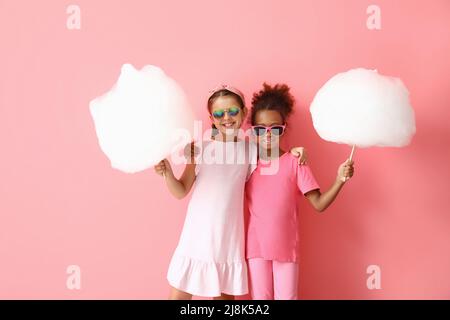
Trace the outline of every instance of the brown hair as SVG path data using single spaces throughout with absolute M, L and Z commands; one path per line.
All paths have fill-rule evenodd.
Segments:
M 212 105 L 218 97 L 227 96 L 231 96 L 235 98 L 238 102 L 242 110 L 243 108 L 244 110 L 244 102 L 241 97 L 237 94 L 226 89 L 221 89 L 223 90 L 220 90 L 211 95 L 208 100 L 207 105 L 209 113 L 211 113 L 211 109 Z
M 289 116 L 293 111 L 293 106 L 295 102 L 294 98 L 290 92 L 290 88 L 285 84 L 278 84 L 271 86 L 265 82 L 263 85 L 263 89 L 253 95 L 252 102 L 252 106 L 251 115 L 249 119 L 252 125 L 254 125 L 257 112 L 263 110 L 271 110 L 278 111 L 282 117 L 285 123 Z
M 209 97 L 207 104 L 207 107 L 210 114 L 211 114 L 211 108 L 216 99 L 223 96 L 229 96 L 234 97 L 239 104 L 241 109 L 244 109 L 245 107 L 243 99 L 237 94 L 233 92 L 226 89 L 222 89 L 222 90 L 217 91 Z M 216 126 L 213 123 L 212 125 L 212 137 L 213 137 L 218 134 Z

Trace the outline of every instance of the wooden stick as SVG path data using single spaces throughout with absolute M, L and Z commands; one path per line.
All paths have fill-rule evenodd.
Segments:
M 349 160 L 352 161 L 352 160 L 354 153 L 355 149 L 355 145 L 353 145 L 351 153 Z
M 352 150 L 350 155 L 349 160 L 352 161 L 355 149 L 355 145 L 353 145 Z M 341 181 L 345 182 L 351 178 L 349 177 L 345 177 L 341 178 Z

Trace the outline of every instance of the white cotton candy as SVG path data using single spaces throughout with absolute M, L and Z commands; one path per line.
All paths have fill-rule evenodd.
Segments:
M 185 94 L 179 85 L 165 74 L 163 70 L 155 66 L 148 65 L 137 71 L 131 64 L 124 64 L 121 69 L 121 73 L 118 80 L 111 90 L 90 102 L 90 111 L 93 118 L 98 139 L 101 149 L 110 160 L 112 167 L 128 173 L 132 173 L 144 170 L 154 165 L 169 155 L 180 142 L 180 132 L 185 132 L 188 136 L 192 136 L 194 116 Z
M 311 105 L 310 109 L 314 126 L 317 132 L 322 139 L 329 141 L 362 147 L 379 146 L 386 146 L 399 147 L 407 145 L 416 131 L 414 113 L 409 100 L 409 92 L 400 79 L 381 75 L 375 70 L 368 70 L 360 68 L 335 75 L 318 91 Z

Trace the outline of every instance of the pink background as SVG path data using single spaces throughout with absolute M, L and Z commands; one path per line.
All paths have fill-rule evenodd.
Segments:
M 285 145 L 306 145 L 310 156 L 310 164 L 320 184 L 325 188 L 334 180 L 338 165 L 349 155 L 350 147 L 322 141 L 314 131 L 308 109 L 315 93 L 331 75 L 356 67 L 376 68 L 382 73 L 400 77 L 411 91 L 411 99 L 416 115 L 417 133 L 411 145 L 403 149 L 391 148 L 358 149 L 355 156 L 355 176 L 346 186 L 335 203 L 322 215 L 318 215 L 305 200 L 301 198 L 301 252 L 300 297 L 304 299 L 347 299 L 450 298 L 450 219 L 449 212 L 450 110 L 450 0 L 415 1 L 407 0 L 285 1 L 281 0 L 251 1 L 234 0 L 222 1 L 91 1 L 0 1 L 0 298 L 88 298 L 165 299 L 168 294 L 166 271 L 181 230 L 189 197 L 179 201 L 170 196 L 161 179 L 151 169 L 131 176 L 110 168 L 108 160 L 99 148 L 88 106 L 90 100 L 110 89 L 117 78 L 122 64 L 129 62 L 140 68 L 146 64 L 158 65 L 183 86 L 205 126 L 209 124 L 204 103 L 208 90 L 220 83 L 231 83 L 244 91 L 248 98 L 264 81 L 289 83 L 298 102 Z M 81 266 L 81 290 L 66 289 L 66 267 L 73 264 Z M 366 9 L 371 3 L 381 7 L 381 30 L 368 30 Z M 68 30 L 66 9 L 72 3 L 81 8 L 81 30 Z M 377 264 L 381 269 L 381 290 L 368 290 L 366 267 Z

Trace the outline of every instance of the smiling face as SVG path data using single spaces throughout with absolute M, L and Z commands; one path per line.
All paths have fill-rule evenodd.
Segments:
M 254 126 L 258 126 L 258 125 L 262 126 L 269 127 L 277 125 L 285 125 L 282 115 L 278 111 L 274 110 L 259 110 L 256 114 L 254 120 Z M 270 133 L 272 132 L 268 132 L 260 136 L 256 136 L 256 139 L 259 146 L 267 150 L 275 150 L 279 149 L 280 136 Z
M 224 137 L 236 135 L 244 120 L 246 115 L 246 108 L 241 108 L 239 101 L 235 97 L 231 95 L 225 96 L 220 96 L 215 99 L 210 108 L 210 118 L 212 122 Z M 219 114 L 223 114 L 222 117 L 216 117 L 214 116 Z M 237 111 L 237 114 L 233 114 Z

